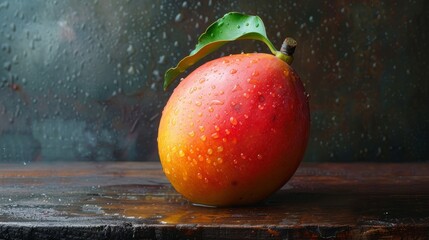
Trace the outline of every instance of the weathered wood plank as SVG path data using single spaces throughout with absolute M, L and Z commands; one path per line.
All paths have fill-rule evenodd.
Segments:
M 238 208 L 205 208 L 192 205 L 172 189 L 162 172 L 159 163 L 126 163 L 58 163 L 51 165 L 38 164 L 23 166 L 6 164 L 0 165 L 0 239 L 170 239 L 174 238 L 193 239 L 375 239 L 383 238 L 392 239 L 410 238 L 417 239 L 429 239 L 429 163 L 403 164 L 303 164 L 289 183 L 267 201 L 258 205 Z

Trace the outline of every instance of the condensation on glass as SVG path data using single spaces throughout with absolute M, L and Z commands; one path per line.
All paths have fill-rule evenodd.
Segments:
M 425 160 L 428 155 L 428 112 L 424 104 L 428 102 L 427 57 L 422 49 L 428 49 L 427 33 L 428 17 L 424 1 L 398 1 L 355 2 L 333 1 L 322 2 L 306 1 L 236 1 L 227 3 L 219 1 L 122 1 L 116 0 L 84 1 L 0 0 L 0 163 L 9 162 L 26 163 L 36 161 L 158 161 L 156 142 L 157 129 L 162 110 L 174 86 L 164 93 L 162 89 L 163 75 L 166 69 L 174 65 L 194 47 L 198 37 L 209 24 L 230 11 L 239 11 L 258 15 L 264 20 L 269 38 L 279 46 L 286 35 L 299 40 L 293 66 L 301 76 L 311 97 L 312 130 L 305 161 L 388 161 Z M 229 44 L 205 60 L 232 53 L 261 51 L 268 52 L 265 46 L 252 40 Z

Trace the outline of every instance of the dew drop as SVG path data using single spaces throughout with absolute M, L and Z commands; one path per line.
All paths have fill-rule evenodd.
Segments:
M 202 179 L 202 174 L 198 172 L 197 174 L 197 178 L 200 179 Z
M 205 82 L 206 80 L 203 78 L 199 80 L 200 85 L 201 84 Z
M 203 161 L 203 159 L 204 159 L 202 155 L 198 155 L 198 159 L 199 161 Z
M 207 177 L 205 177 L 204 180 L 205 183 L 207 184 L 209 181 Z
M 207 154 L 211 155 L 212 153 L 213 155 L 213 151 L 210 147 L 207 151 Z
M 241 90 L 243 89 L 239 86 L 241 85 L 235 84 L 232 90 L 232 92 L 235 92 Z
M 207 137 L 205 135 L 201 135 L 200 139 L 203 141 L 206 141 Z
M 214 127 L 216 131 L 219 131 L 220 129 L 218 125 L 215 125 Z
M 228 136 L 230 134 L 230 130 L 229 129 L 225 129 L 225 132 Z
M 183 15 L 180 13 L 178 13 L 175 17 L 175 22 L 181 22 L 183 19 Z
M 195 104 L 195 105 L 199 107 L 203 104 L 199 101 L 196 101 Z
M 181 149 L 179 151 L 179 155 L 180 157 L 184 157 L 185 155 L 184 151 Z
M 236 69 L 232 69 L 231 68 L 230 73 L 233 74 L 237 73 L 237 70 Z
M 210 106 L 209 106 L 208 110 L 209 112 L 213 112 L 214 110 L 214 108 Z
M 170 175 L 170 170 L 166 168 L 164 170 L 165 174 Z
M 259 75 L 259 72 L 255 71 L 252 73 L 253 78 L 254 77 L 255 77 Z
M 168 163 L 172 162 L 171 161 L 171 155 L 168 153 L 166 157 L 167 164 Z
M 206 131 L 205 130 L 204 126 L 200 125 L 199 128 L 200 131 L 202 132 Z
M 216 132 L 212 134 L 211 137 L 215 139 L 219 138 L 219 134 Z
M 195 132 L 194 131 L 190 131 L 188 134 L 189 136 L 194 137 L 195 136 Z
M 230 123 L 233 125 L 237 125 L 237 123 L 238 123 L 236 118 L 232 117 L 230 117 Z
M 283 71 L 284 76 L 287 77 L 289 76 L 289 71 L 285 71 L 287 70 Z
M 219 157 L 218 159 L 217 157 L 217 162 L 218 164 L 222 164 L 223 163 L 223 159 Z
M 191 94 L 197 90 L 199 88 L 195 87 L 192 87 L 189 92 Z
M 223 147 L 222 146 L 218 146 L 217 148 L 217 152 L 223 152 Z
M 263 158 L 262 154 L 258 154 L 257 157 L 259 160 L 263 159 Z
M 224 102 L 220 100 L 215 99 L 211 101 L 210 104 L 211 105 L 223 105 L 224 103 Z
M 256 80 L 253 78 L 248 78 L 247 81 L 249 84 L 257 84 L 258 83 L 257 80 Z
M 260 104 L 259 103 L 258 108 L 259 110 L 263 110 L 264 109 L 264 105 Z

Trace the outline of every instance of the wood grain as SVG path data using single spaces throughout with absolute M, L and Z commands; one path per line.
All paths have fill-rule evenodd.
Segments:
M 7 164 L 0 164 L 0 239 L 206 239 L 410 239 L 429 239 L 429 163 L 401 164 L 335 164 L 331 163 L 319 164 L 303 164 L 289 183 L 265 202 L 253 206 L 229 208 L 209 208 L 192 205 L 172 188 L 163 174 L 159 163 L 139 162 L 124 162 L 120 163 L 68 163 L 19 165 Z

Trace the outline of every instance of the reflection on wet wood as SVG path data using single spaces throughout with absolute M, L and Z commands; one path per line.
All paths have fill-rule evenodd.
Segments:
M 240 208 L 205 208 L 192 205 L 172 189 L 162 172 L 158 163 L 59 163 L 52 165 L 29 165 L 25 166 L 5 164 L 0 165 L 0 239 L 57 239 L 61 238 L 84 239 L 170 239 L 174 238 L 193 239 L 399 239 L 405 238 L 420 239 L 429 239 L 429 173 L 429 164 L 303 164 L 291 181 L 267 201 L 258 205 Z

